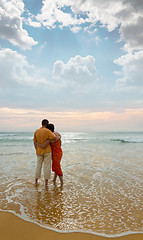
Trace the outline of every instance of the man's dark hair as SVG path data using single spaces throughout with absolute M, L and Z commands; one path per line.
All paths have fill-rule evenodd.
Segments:
M 42 122 L 42 126 L 46 126 L 50 123 L 49 122 L 47 119 L 43 119 Z
M 53 132 L 54 132 L 54 125 L 53 124 L 49 124 L 48 123 L 47 128 Z

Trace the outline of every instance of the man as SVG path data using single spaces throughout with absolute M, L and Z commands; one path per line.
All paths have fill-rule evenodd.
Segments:
M 38 180 L 41 176 L 41 171 L 43 163 L 44 165 L 44 172 L 45 186 L 47 186 L 48 182 L 49 178 L 50 180 L 51 170 L 51 148 L 49 144 L 45 149 L 40 148 L 42 147 L 37 146 L 36 142 L 43 144 L 48 138 L 50 144 L 50 140 L 59 140 L 59 137 L 58 137 L 48 129 L 46 128 L 49 122 L 47 119 L 43 119 L 45 120 L 42 120 L 42 127 L 35 131 L 34 136 L 34 140 L 33 138 L 35 149 L 36 149 L 37 159 L 37 163 L 35 175 L 35 185 L 39 184 L 38 183 Z

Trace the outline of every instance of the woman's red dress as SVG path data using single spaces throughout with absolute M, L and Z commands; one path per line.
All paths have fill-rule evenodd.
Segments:
M 52 150 L 52 171 L 54 172 L 59 176 L 63 176 L 63 172 L 62 171 L 61 166 L 60 164 L 63 153 L 61 147 L 61 141 L 59 140 L 60 141 L 52 142 L 50 143 Z

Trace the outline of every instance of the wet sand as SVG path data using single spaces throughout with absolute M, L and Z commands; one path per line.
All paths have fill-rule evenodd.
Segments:
M 55 240 L 107 240 L 111 239 L 113 240 L 117 239 L 118 240 L 142 240 L 143 238 L 143 234 L 133 234 L 116 238 L 109 238 L 97 236 L 92 234 L 84 233 L 58 233 L 41 227 L 36 224 L 29 222 L 26 221 L 18 217 L 11 213 L 7 212 L 0 212 L 0 239 L 5 240 L 19 240 L 17 239 L 24 240 L 46 240 L 50 239 Z

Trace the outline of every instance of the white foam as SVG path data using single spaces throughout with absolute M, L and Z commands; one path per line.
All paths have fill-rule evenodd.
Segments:
M 59 233 L 79 233 L 92 234 L 98 236 L 109 238 L 115 238 L 129 235 L 134 234 L 142 234 L 143 232 L 143 231 L 127 231 L 122 233 L 110 235 L 102 233 L 95 232 L 88 230 L 89 231 L 85 230 L 61 230 L 48 226 L 43 225 L 34 221 L 30 220 L 27 215 L 24 214 L 24 216 L 22 215 L 17 214 L 13 211 L 8 211 L 2 210 L 0 209 L 1 212 L 9 212 L 13 214 L 21 219 L 22 219 L 28 222 L 33 223 L 45 229 L 51 230 L 56 232 Z

